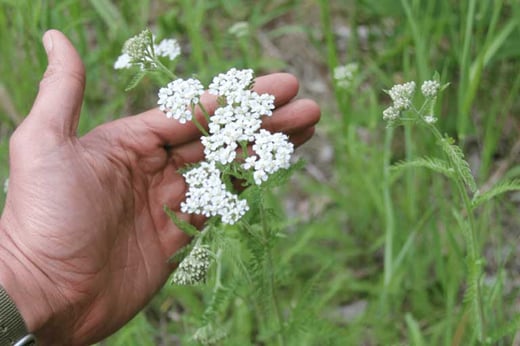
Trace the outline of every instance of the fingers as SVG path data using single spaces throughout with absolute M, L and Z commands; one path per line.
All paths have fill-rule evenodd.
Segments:
M 308 99 L 301 99 L 288 104 L 278 109 L 274 112 L 272 117 L 264 117 L 262 127 L 272 132 L 282 132 L 288 134 L 297 133 L 307 128 L 312 127 L 320 120 L 320 108 L 315 101 Z
M 43 37 L 43 42 L 48 58 L 48 66 L 40 85 L 39 91 L 30 113 L 21 126 L 25 131 L 29 131 L 34 134 L 45 134 L 57 141 L 61 141 L 66 138 L 75 135 L 83 96 L 85 81 L 85 73 L 83 64 L 77 52 L 71 43 L 60 31 L 50 30 Z M 47 137 L 44 141 L 46 146 L 49 142 Z M 39 137 L 35 136 L 35 140 Z
M 149 135 L 150 132 L 159 137 L 163 143 L 167 143 L 174 146 L 185 143 L 197 138 L 200 134 L 199 130 L 190 122 L 186 124 L 181 124 L 177 121 L 173 119 L 168 119 L 162 112 L 157 109 L 153 109 L 148 111 L 126 119 L 132 127 L 139 128 L 146 132 L 142 135 Z M 286 73 L 278 73 L 260 77 L 255 80 L 254 90 L 259 93 L 269 93 L 275 96 L 275 103 L 277 107 L 283 106 L 295 97 L 298 91 L 298 80 L 293 76 Z M 208 113 L 212 114 L 217 106 L 215 97 L 207 94 L 202 97 L 202 101 Z M 199 121 L 203 121 L 203 115 L 199 112 L 195 115 Z

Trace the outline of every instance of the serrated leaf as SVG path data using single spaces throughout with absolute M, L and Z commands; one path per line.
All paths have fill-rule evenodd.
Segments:
M 398 172 L 404 169 L 409 168 L 426 168 L 446 176 L 452 178 L 454 173 L 455 173 L 454 169 L 449 166 L 449 163 L 444 160 L 438 159 L 436 158 L 424 157 L 409 161 L 402 161 L 395 164 L 391 167 L 391 170 Z
M 516 179 L 512 180 L 508 180 L 504 181 L 498 183 L 489 190 L 481 194 L 477 193 L 474 197 L 472 201 L 472 207 L 475 208 L 483 203 L 488 201 L 501 194 L 512 191 L 516 191 L 520 190 L 520 179 Z
M 146 74 L 146 71 L 142 70 L 140 70 L 140 71 L 133 75 L 126 87 L 125 90 L 125 92 L 127 92 L 131 90 L 137 86 L 142 79 Z
M 170 218 L 175 225 L 186 234 L 193 237 L 200 235 L 200 234 L 199 230 L 188 222 L 179 218 L 175 213 L 166 206 L 164 206 L 164 210 Z
M 463 181 L 466 186 L 474 193 L 477 189 L 476 183 L 471 171 L 469 164 L 464 158 L 464 154 L 460 147 L 455 144 L 452 138 L 448 137 L 441 140 L 441 147 L 452 163 L 456 171 Z

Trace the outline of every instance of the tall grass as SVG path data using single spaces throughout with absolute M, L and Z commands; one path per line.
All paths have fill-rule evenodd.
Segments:
M 315 140 L 301 150 L 310 165 L 281 195 L 296 197 L 270 199 L 271 207 L 283 209 L 296 203 L 297 209 L 288 209 L 291 217 L 282 223 L 286 236 L 273 251 L 273 274 L 281 316 L 290 311 L 301 318 L 285 321 L 283 327 L 294 336 L 286 344 L 383 345 L 444 345 L 511 344 L 518 328 L 517 247 L 520 216 L 517 195 L 506 194 L 475 209 L 474 230 L 476 259 L 481 260 L 481 274 L 478 278 L 486 334 L 482 343 L 474 326 L 474 311 L 463 296 L 468 286 L 467 247 L 459 220 L 469 212 L 445 178 L 422 168 L 393 171 L 392 164 L 425 156 L 442 156 L 436 140 L 420 127 L 386 129 L 380 114 L 389 101 L 383 90 L 401 81 L 430 79 L 437 71 L 442 81 L 451 83 L 438 101 L 435 111 L 441 131 L 456 139 L 468 159 L 481 194 L 504 179 L 520 178 L 519 154 L 514 149 L 519 140 L 520 3 L 513 1 L 474 1 L 378 0 L 352 1 L 299 0 L 121 1 L 101 0 L 79 1 L 22 1 L 0 0 L 0 86 L 7 91 L 0 94 L 0 178 L 8 177 L 7 144 L 9 134 L 29 110 L 47 61 L 39 40 L 45 28 L 61 29 L 71 38 L 85 60 L 88 82 L 79 132 L 83 133 L 102 122 L 153 107 L 155 90 L 146 81 L 128 95 L 122 91 L 130 76 L 113 72 L 112 65 L 125 39 L 148 25 L 158 37 L 177 36 L 188 55 L 176 67 L 185 75 L 195 74 L 203 80 L 232 66 L 255 68 L 259 74 L 276 70 L 301 71 L 302 93 L 321 100 L 323 115 Z M 185 288 L 166 285 L 145 311 L 102 345 L 191 344 L 193 334 L 201 325 L 212 287 Z M 233 287 L 234 280 L 223 284 L 237 293 L 222 300 L 218 313 L 211 316 L 228 331 L 228 337 L 217 343 L 228 345 L 246 345 L 253 337 L 271 341 L 268 335 L 260 336 L 243 287 Z M 334 67 L 354 61 L 361 66 L 354 86 L 345 91 L 331 78 Z M 237 21 L 249 22 L 249 35 L 239 40 L 226 31 Z M 294 59 L 291 44 L 299 40 L 307 48 L 300 59 Z M 318 81 L 305 77 L 311 69 L 322 72 Z M 319 155 L 330 148 L 334 154 L 331 161 Z M 325 82 L 326 90 L 320 92 L 309 86 Z

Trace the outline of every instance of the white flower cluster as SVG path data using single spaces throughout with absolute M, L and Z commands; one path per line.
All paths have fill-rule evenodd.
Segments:
M 171 38 L 162 40 L 159 44 L 155 44 L 155 39 L 149 30 L 145 30 L 137 35 L 127 40 L 124 45 L 122 50 L 122 54 L 119 56 L 114 64 L 114 69 L 126 69 L 135 65 L 143 69 L 149 66 L 154 67 L 155 65 L 153 59 L 155 56 L 167 58 L 172 61 L 176 59 L 180 55 L 181 51 L 180 46 L 176 40 Z
M 222 167 L 237 161 L 237 151 L 251 144 L 254 154 L 248 157 L 247 153 L 243 153 L 245 160 L 239 167 L 246 171 L 252 171 L 254 183 L 260 185 L 272 174 L 279 170 L 288 168 L 294 147 L 287 136 L 281 133 L 272 133 L 261 128 L 261 117 L 271 116 L 275 107 L 273 95 L 256 93 L 250 89 L 253 84 L 253 71 L 232 69 L 225 73 L 220 74 L 214 78 L 209 86 L 209 93 L 218 96 L 220 105 L 209 120 L 207 135 L 200 138 L 204 147 L 205 161 L 183 175 L 189 187 L 186 195 L 186 199 L 181 205 L 181 212 L 199 214 L 207 217 L 220 216 L 223 223 L 234 224 L 249 210 L 246 200 L 241 200 L 228 190 L 222 179 Z M 177 119 L 182 123 L 192 119 L 192 110 L 199 101 L 204 88 L 200 82 L 192 79 L 187 81 L 181 80 L 173 81 L 159 91 L 159 107 L 169 117 Z
M 433 115 L 427 115 L 424 117 L 424 121 L 428 124 L 432 124 L 436 122 L 437 120 L 437 118 Z
M 174 284 L 181 285 L 192 285 L 202 283 L 205 281 L 209 267 L 211 263 L 211 255 L 208 247 L 204 245 L 200 246 L 195 246 L 190 253 L 179 265 L 173 276 L 172 281 Z
M 249 209 L 246 200 L 241 200 L 234 194 L 228 191 L 221 179 L 221 172 L 216 166 L 215 162 L 208 162 L 204 161 L 197 167 L 192 169 L 184 174 L 185 180 L 189 187 L 185 201 L 181 203 L 181 211 L 185 213 L 205 215 L 207 217 L 220 216 L 223 223 L 229 224 L 233 224 L 241 218 Z
M 440 84 L 438 81 L 434 80 L 426 80 L 428 81 L 424 81 L 421 87 L 421 91 L 424 96 L 428 98 L 432 98 L 436 96 L 438 91 L 440 88 Z
M 336 81 L 338 86 L 344 89 L 348 89 L 352 84 L 355 78 L 358 71 L 359 67 L 357 63 L 350 63 L 346 65 L 342 65 L 338 66 L 334 69 L 333 76 Z
M 159 100 L 158 98 L 159 109 L 165 113 L 167 117 L 176 119 L 183 123 L 192 119 L 192 110 L 199 102 L 204 90 L 202 83 L 198 80 L 190 78 L 186 80 L 180 79 L 175 80 L 169 83 L 167 86 L 160 89 L 158 94 Z
M 255 155 L 247 157 L 243 166 L 246 169 L 254 168 L 254 172 L 253 176 L 256 184 L 258 185 L 267 180 L 269 175 L 274 173 L 282 168 L 289 169 L 291 156 L 294 150 L 294 147 L 292 143 L 288 141 L 288 137 L 282 133 L 275 133 L 273 134 L 266 130 L 262 129 L 259 133 L 255 134 L 253 149 Z
M 399 118 L 401 112 L 410 108 L 412 104 L 412 98 L 414 94 L 416 86 L 415 82 L 411 81 L 403 84 L 396 84 L 387 92 L 393 101 L 393 105 L 387 108 L 383 112 L 383 119 L 387 121 L 393 121 Z
M 232 96 L 236 93 L 249 89 L 253 82 L 253 70 L 250 69 L 238 70 L 235 68 L 231 68 L 226 74 L 222 73 L 215 77 L 212 82 L 209 86 L 209 93 L 219 96 L 226 96 L 224 97 Z
M 411 107 L 413 94 L 414 94 L 416 86 L 415 82 L 411 81 L 403 84 L 398 84 L 393 86 L 388 92 L 393 102 L 393 107 L 401 111 L 409 109 Z

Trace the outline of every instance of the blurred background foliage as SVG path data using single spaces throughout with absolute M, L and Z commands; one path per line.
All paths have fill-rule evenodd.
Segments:
M 148 26 L 158 38 L 175 37 L 182 45 L 183 55 L 176 65 L 178 76 L 196 75 L 205 82 L 231 67 L 256 69 L 257 75 L 281 70 L 295 74 L 300 80 L 300 96 L 313 98 L 322 106 L 322 119 L 314 139 L 299 150 L 299 156 L 308 161 L 306 166 L 271 204 L 285 212 L 285 237 L 277 246 L 277 283 L 283 310 L 298 313 L 299 319 L 286 322 L 293 335 L 290 345 L 478 345 L 471 327 L 471 311 L 463 302 L 466 273 L 463 241 L 452 211 L 460 209 L 460 203 L 443 177 L 419 169 L 392 176 L 390 183 L 383 176 L 384 154 L 391 151 L 391 162 L 439 153 L 435 141 L 419 128 L 410 127 L 397 131 L 393 141 L 385 142 L 385 126 L 380 114 L 390 101 L 383 91 L 396 83 L 413 80 L 419 83 L 439 73 L 442 81 L 451 83 L 436 108 L 440 129 L 455 138 L 462 147 L 482 192 L 503 179 L 520 178 L 520 3 L 516 0 L 331 0 L 139 0 L 0 0 L 0 179 L 8 178 L 8 138 L 30 109 L 47 62 L 40 38 L 49 27 L 64 31 L 78 49 L 87 69 L 87 86 L 79 129 L 81 135 L 102 122 L 155 107 L 156 81 L 146 80 L 128 94 L 123 91 L 131 73 L 112 70 L 125 40 Z M 479 244 L 484 263 L 483 284 L 488 343 L 495 345 L 520 345 L 518 317 L 519 307 L 520 193 L 510 193 L 480 208 L 477 217 Z M 155 345 L 196 344 L 192 337 L 200 325 L 209 289 L 175 287 L 168 284 L 141 314 L 101 345 Z M 230 345 L 250 345 L 256 330 L 249 308 L 238 296 L 221 306 L 220 322 L 226 325 L 230 334 L 215 344 Z M 360 66 L 350 87 L 341 87 L 332 77 L 335 66 L 356 62 Z M 239 37 L 228 30 L 238 22 L 247 22 L 245 33 Z M 385 267 L 384 252 L 390 242 L 392 271 Z M 390 191 L 390 200 L 385 200 L 384 191 Z

